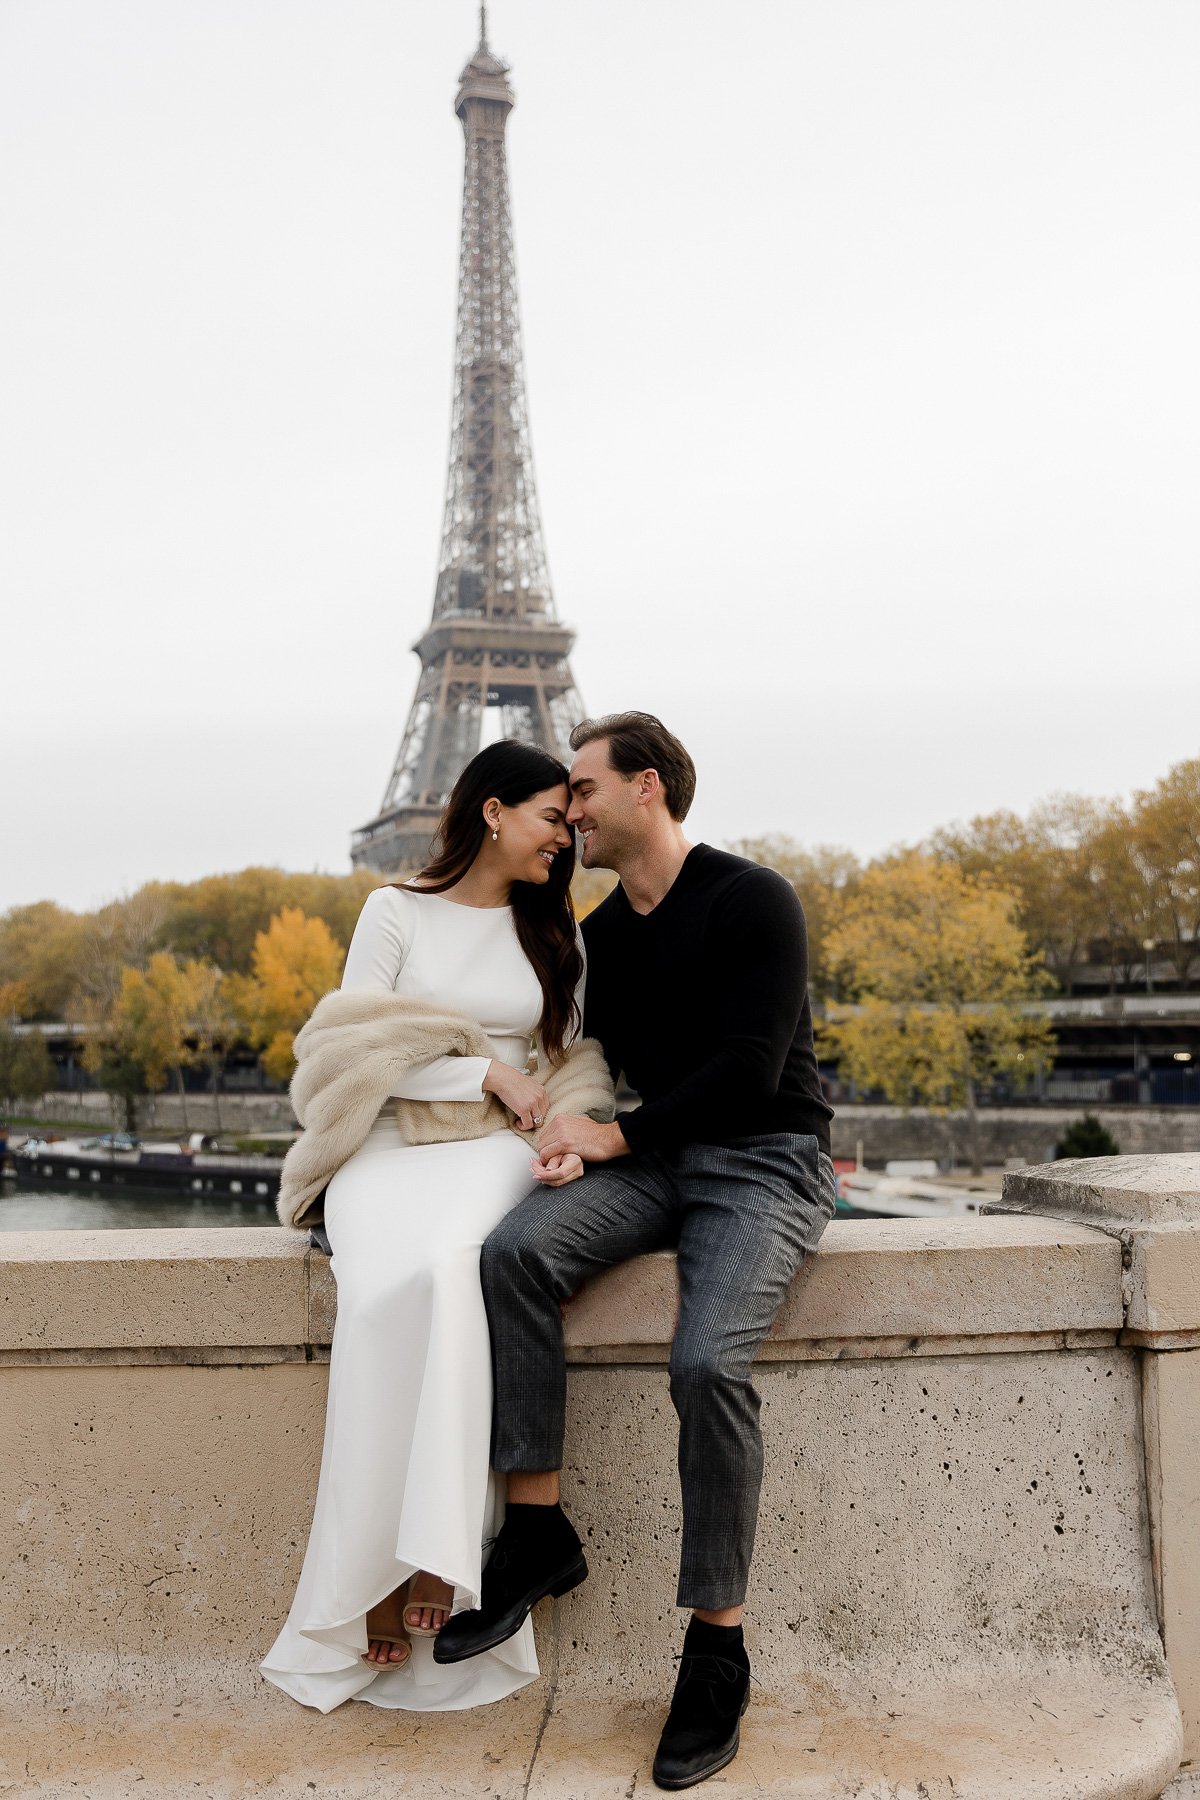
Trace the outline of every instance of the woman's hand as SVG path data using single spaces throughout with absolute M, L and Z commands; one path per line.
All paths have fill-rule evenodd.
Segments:
M 525 1131 L 537 1129 L 547 1116 L 549 1105 L 546 1090 L 536 1078 L 500 1060 L 492 1060 L 482 1083 L 482 1092 L 493 1093 L 513 1115 L 518 1128 Z
M 583 1160 L 573 1152 L 558 1156 L 552 1156 L 545 1160 L 540 1157 L 531 1163 L 531 1172 L 543 1186 L 558 1187 L 580 1177 L 584 1172 Z

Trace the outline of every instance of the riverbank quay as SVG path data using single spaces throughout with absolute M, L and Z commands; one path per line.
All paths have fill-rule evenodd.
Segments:
M 1123 1155 L 1200 1153 L 1200 1108 L 1194 1106 L 1106 1105 L 1083 1102 L 1076 1104 L 984 1107 L 979 1110 L 980 1149 L 985 1166 L 1002 1167 L 1020 1161 L 1039 1166 L 1054 1159 L 1056 1145 L 1084 1113 L 1094 1116 L 1113 1137 Z M 834 1156 L 856 1158 L 860 1145 L 865 1164 L 879 1167 L 888 1161 L 929 1157 L 948 1169 L 970 1167 L 969 1132 L 965 1113 L 921 1108 L 906 1109 L 883 1104 L 855 1105 L 839 1102 L 831 1128 Z
M 1142 1800 L 1186 1794 L 1200 1739 L 1200 1156 L 1162 1156 L 1065 1163 L 1011 1175 L 996 1210 L 979 1219 L 834 1223 L 793 1288 L 758 1364 L 768 1458 L 747 1633 L 757 1680 L 738 1759 L 703 1792 L 823 1800 Z M 571 1422 L 564 1501 L 587 1542 L 591 1579 L 539 1618 L 543 1680 L 499 1706 L 470 1714 L 415 1716 L 351 1704 L 324 1718 L 294 1706 L 255 1670 L 289 1604 L 302 1553 L 321 1448 L 325 1378 L 336 1296 L 327 1261 L 288 1232 L 11 1233 L 0 1245 L 0 1478 L 5 1581 L 0 1600 L 0 1793 L 49 1796 L 371 1797 L 475 1794 L 596 1799 L 654 1792 L 648 1772 L 683 1632 L 672 1598 L 679 1529 L 674 1424 L 664 1369 L 675 1315 L 674 1259 L 644 1257 L 588 1286 L 567 1308 Z
M 1200 1152 L 1200 1106 L 1113 1105 L 1081 1101 L 1077 1103 L 980 1108 L 979 1119 L 984 1163 L 999 1167 L 1018 1159 L 1038 1165 L 1052 1159 L 1055 1145 L 1085 1112 L 1095 1115 L 1125 1154 Z M 946 1166 L 969 1164 L 967 1119 L 963 1113 L 877 1104 L 859 1105 L 838 1101 L 832 1128 L 833 1155 L 840 1159 L 855 1159 L 860 1147 L 866 1165 L 881 1168 L 887 1161 L 931 1157 Z M 287 1092 L 273 1093 L 221 1094 L 218 1108 L 210 1095 L 187 1095 L 187 1129 L 252 1136 L 296 1129 Z M 117 1128 L 122 1123 L 108 1096 L 98 1090 L 51 1093 L 35 1103 L 22 1103 L 22 1121 L 54 1121 L 58 1128 L 88 1133 Z M 179 1096 L 166 1093 L 143 1100 L 145 1131 L 166 1134 L 185 1130 Z

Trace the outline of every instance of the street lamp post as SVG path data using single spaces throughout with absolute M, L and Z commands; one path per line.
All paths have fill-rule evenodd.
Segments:
M 1146 990 L 1148 994 L 1152 994 L 1151 954 L 1156 947 L 1157 940 L 1147 938 L 1141 943 L 1145 954 L 1145 972 Z

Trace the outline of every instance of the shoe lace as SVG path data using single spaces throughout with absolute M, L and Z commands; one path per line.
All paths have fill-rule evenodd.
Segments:
M 695 1687 L 702 1685 L 715 1692 L 719 1686 L 735 1683 L 744 1675 L 755 1685 L 762 1686 L 747 1665 L 722 1655 L 718 1652 L 675 1652 L 672 1661 L 680 1666 L 677 1695 L 686 1687 Z
M 484 1540 L 482 1548 L 487 1571 L 494 1577 L 499 1574 L 502 1578 L 512 1567 L 514 1560 L 511 1547 L 505 1544 L 501 1537 L 497 1535 Z

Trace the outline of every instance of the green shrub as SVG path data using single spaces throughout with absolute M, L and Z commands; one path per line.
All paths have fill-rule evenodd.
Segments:
M 1088 1158 L 1121 1154 L 1116 1140 L 1095 1115 L 1087 1114 L 1080 1119 L 1072 1123 L 1056 1146 L 1055 1153 L 1056 1158 Z

